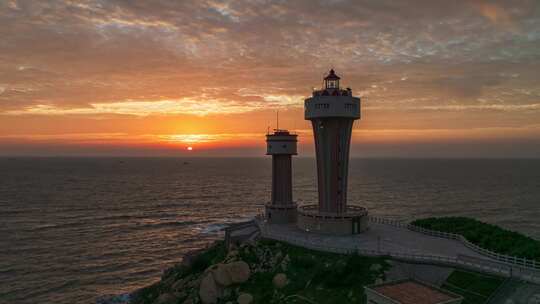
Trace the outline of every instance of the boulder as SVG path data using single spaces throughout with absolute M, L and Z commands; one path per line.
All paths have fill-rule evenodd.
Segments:
M 163 293 L 165 294 L 161 294 L 153 303 L 154 304 L 175 304 L 177 300 L 177 299 L 173 294 L 169 293 Z
M 211 272 L 216 283 L 220 285 L 225 287 L 231 285 L 232 283 L 231 275 L 229 273 L 227 269 L 228 266 L 224 264 L 217 264 L 209 271 Z
M 202 280 L 200 285 L 199 292 L 199 296 L 203 304 L 213 304 L 217 303 L 219 292 L 213 277 L 212 274 L 207 274 Z
M 232 283 L 242 283 L 246 282 L 249 278 L 251 273 L 249 266 L 246 262 L 242 261 L 236 261 L 238 262 L 233 262 L 225 265 L 228 267 L 226 268 L 228 273 L 229 273 Z
M 238 304 L 249 304 L 253 302 L 253 296 L 251 294 L 247 293 L 241 293 L 237 299 Z
M 287 278 L 287 276 L 283 273 L 279 273 L 275 275 L 272 281 L 274 286 L 277 288 L 282 288 L 286 286 L 288 281 Z

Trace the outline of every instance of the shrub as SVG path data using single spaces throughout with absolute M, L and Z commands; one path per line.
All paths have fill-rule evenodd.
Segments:
M 540 241 L 531 238 L 519 233 L 501 228 L 495 225 L 485 223 L 471 218 L 461 217 L 443 217 L 439 218 L 430 218 L 415 220 L 411 224 L 427 229 L 450 233 L 459 234 L 466 238 L 470 242 L 483 248 L 501 254 L 513 256 L 523 257 L 540 261 Z

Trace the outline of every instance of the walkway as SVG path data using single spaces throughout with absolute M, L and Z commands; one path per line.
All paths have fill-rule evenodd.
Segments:
M 326 245 L 332 247 L 348 248 L 352 250 L 369 250 L 387 252 L 427 255 L 440 255 L 457 258 L 459 254 L 474 257 L 483 258 L 483 256 L 468 248 L 458 241 L 434 237 L 411 231 L 407 229 L 384 224 L 370 223 L 370 229 L 363 233 L 357 235 L 347 236 L 335 236 L 310 233 L 300 230 L 294 225 L 279 225 L 265 224 L 267 231 L 272 234 L 284 235 L 289 237 Z
M 370 229 L 362 234 L 347 236 L 334 236 L 311 233 L 300 230 L 294 225 L 281 225 L 269 224 L 259 219 L 258 223 L 263 237 L 279 240 L 309 248 L 332 252 L 350 252 L 357 251 L 362 254 L 375 255 L 388 255 L 406 260 L 429 263 L 452 265 L 507 276 L 511 275 L 530 282 L 540 283 L 540 272 L 536 271 L 532 272 L 508 265 L 480 254 L 467 247 L 459 241 L 431 236 L 412 231 L 404 227 L 398 227 L 393 225 L 370 222 Z

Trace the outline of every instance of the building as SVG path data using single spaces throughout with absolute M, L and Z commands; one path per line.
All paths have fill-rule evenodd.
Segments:
M 311 121 L 314 135 L 316 152 L 318 185 L 318 205 L 309 205 L 301 206 L 298 210 L 298 227 L 307 231 L 344 235 L 360 233 L 368 228 L 367 211 L 364 207 L 347 205 L 347 186 L 349 154 L 352 129 L 354 121 L 360 118 L 360 98 L 353 96 L 350 88 L 340 89 L 340 77 L 331 69 L 329 73 L 324 79 L 324 86 L 319 90 L 314 90 L 312 97 L 305 100 L 305 119 Z
M 292 189 L 292 155 L 297 155 L 297 135 L 285 130 L 276 129 L 273 134 L 266 134 L 267 150 L 267 155 L 272 155 L 272 184 L 271 201 L 265 205 L 265 216 L 268 222 L 277 224 L 292 223 L 296 223 L 297 213 L 297 207 L 293 200 Z
M 364 288 L 367 299 L 367 304 L 460 304 L 463 300 L 462 296 L 422 282 L 410 279 L 402 280 L 367 286 Z

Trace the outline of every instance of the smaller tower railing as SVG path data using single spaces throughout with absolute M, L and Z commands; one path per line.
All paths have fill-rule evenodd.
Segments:
M 304 216 L 308 216 L 312 217 L 334 219 L 343 219 L 347 218 L 367 216 L 369 211 L 364 207 L 352 205 L 348 205 L 346 212 L 342 213 L 320 212 L 318 205 L 313 204 L 311 205 L 303 205 L 298 208 L 298 213 Z

